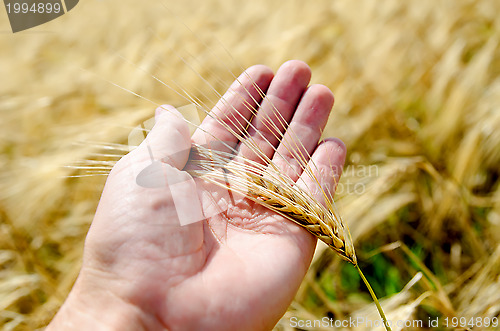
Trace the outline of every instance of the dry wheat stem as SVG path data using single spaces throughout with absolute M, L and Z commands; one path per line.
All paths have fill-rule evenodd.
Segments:
M 195 144 L 196 154 L 203 157 L 190 162 L 197 166 L 197 170 L 190 170 L 191 174 L 221 187 L 243 195 L 249 199 L 271 210 L 302 227 L 325 243 L 343 259 L 352 263 L 366 285 L 387 330 L 391 330 L 389 323 L 374 291 L 358 265 L 351 237 L 348 228 L 344 224 L 338 214 L 331 208 L 327 208 L 317 201 L 310 193 L 303 190 L 289 177 L 276 169 L 268 167 L 256 162 L 248 160 L 240 161 L 233 154 L 209 149 Z

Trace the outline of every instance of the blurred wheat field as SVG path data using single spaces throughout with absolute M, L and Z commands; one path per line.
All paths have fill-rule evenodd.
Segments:
M 314 83 L 326 84 L 335 93 L 336 105 L 324 136 L 339 136 L 348 146 L 348 159 L 337 194 L 339 210 L 350 227 L 361 265 L 380 298 L 390 320 L 422 320 L 424 330 L 431 320 L 458 317 L 491 318 L 500 316 L 500 20 L 500 1 L 450 1 L 327 1 L 232 1 L 161 1 L 150 3 L 88 0 L 57 20 L 24 32 L 12 34 L 5 13 L 0 19 L 0 109 L 1 113 L 0 146 L 0 325 L 6 330 L 31 330 L 45 327 L 63 302 L 77 275 L 85 237 L 99 199 L 106 176 L 68 177 L 82 173 L 65 167 L 79 161 L 97 159 L 93 154 L 105 144 L 125 144 L 130 129 L 153 115 L 155 105 L 112 84 L 119 85 L 157 103 L 181 106 L 189 102 L 157 81 L 153 76 L 213 106 L 217 97 L 207 81 L 221 94 L 244 68 L 261 62 L 276 70 L 284 60 L 301 59 L 311 65 Z M 294 302 L 275 329 L 292 331 L 291 318 L 310 320 L 326 317 L 340 320 L 358 316 L 377 318 L 374 306 L 353 268 L 319 245 L 311 267 Z M 355 329 L 370 329 L 362 325 Z

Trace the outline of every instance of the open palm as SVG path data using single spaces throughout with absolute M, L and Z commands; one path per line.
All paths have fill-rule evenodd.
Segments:
M 240 123 L 251 120 L 252 124 L 246 133 L 280 169 L 295 180 L 299 179 L 302 169 L 293 154 L 293 147 L 285 146 L 269 129 L 269 119 L 275 123 L 285 123 L 294 131 L 290 139 L 299 140 L 303 149 L 312 157 L 322 185 L 333 187 L 345 159 L 345 148 L 339 140 L 331 139 L 318 143 L 333 103 L 333 94 L 325 87 L 317 84 L 309 87 L 310 69 L 301 61 L 289 61 L 282 66 L 275 76 L 266 66 L 255 66 L 248 69 L 233 85 L 193 137 L 189 137 L 187 126 L 174 109 L 156 111 L 157 123 L 141 146 L 120 160 L 111 172 L 86 241 L 83 266 L 75 288 L 78 293 L 91 292 L 97 299 L 101 290 L 124 302 L 138 316 L 141 325 L 148 329 L 191 330 L 270 330 L 286 310 L 301 283 L 313 255 L 316 239 L 305 230 L 265 208 L 249 200 L 192 177 L 184 170 L 192 143 L 209 144 L 217 139 L 233 144 L 246 159 L 261 160 L 246 145 L 239 143 L 232 133 L 215 118 L 222 119 L 237 132 Z M 150 164 L 150 153 L 162 161 L 160 166 L 166 177 L 165 185 L 155 188 L 146 188 L 136 184 L 137 172 Z M 201 215 L 204 220 L 183 226 L 183 216 Z M 312 187 L 305 175 L 300 185 Z M 266 93 L 264 100 L 255 86 Z M 249 105 L 258 111 L 253 117 Z

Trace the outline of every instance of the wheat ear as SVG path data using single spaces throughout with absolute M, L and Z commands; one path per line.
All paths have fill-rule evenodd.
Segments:
M 231 153 L 209 149 L 199 145 L 194 145 L 195 153 L 199 156 L 190 162 L 196 166 L 196 170 L 190 170 L 191 174 L 222 187 L 243 195 L 255 202 L 271 210 L 304 228 L 316 237 L 324 242 L 342 258 L 353 264 L 367 287 L 387 330 L 391 330 L 390 326 L 382 308 L 371 286 L 359 267 L 349 230 L 336 211 L 333 201 L 327 201 L 328 208 L 321 204 L 308 192 L 302 189 L 290 177 L 277 170 L 273 163 L 266 166 L 246 159 L 240 160 Z M 308 175 L 312 175 L 312 171 L 308 171 Z
M 232 154 L 219 151 L 210 150 L 202 146 L 196 145 L 196 151 L 202 158 L 193 162 L 199 170 L 191 170 L 191 174 L 223 187 L 228 187 L 233 191 L 243 195 L 261 205 L 279 214 L 289 220 L 301 226 L 328 245 L 344 259 L 356 265 L 357 263 L 354 247 L 348 230 L 344 225 L 339 216 L 330 209 L 321 204 L 310 194 L 296 185 L 290 177 L 277 171 L 269 171 L 270 167 L 248 160 L 240 161 L 230 158 Z M 226 171 L 217 171 L 222 169 Z

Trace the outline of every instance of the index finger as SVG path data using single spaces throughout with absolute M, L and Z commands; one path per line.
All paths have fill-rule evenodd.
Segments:
M 256 65 L 249 68 L 235 80 L 228 90 L 202 122 L 200 126 L 195 132 L 192 137 L 192 142 L 203 145 L 206 144 L 211 145 L 212 142 L 221 141 L 231 146 L 235 146 L 244 134 L 246 129 L 269 86 L 272 80 L 274 75 L 271 69 L 263 65 Z

